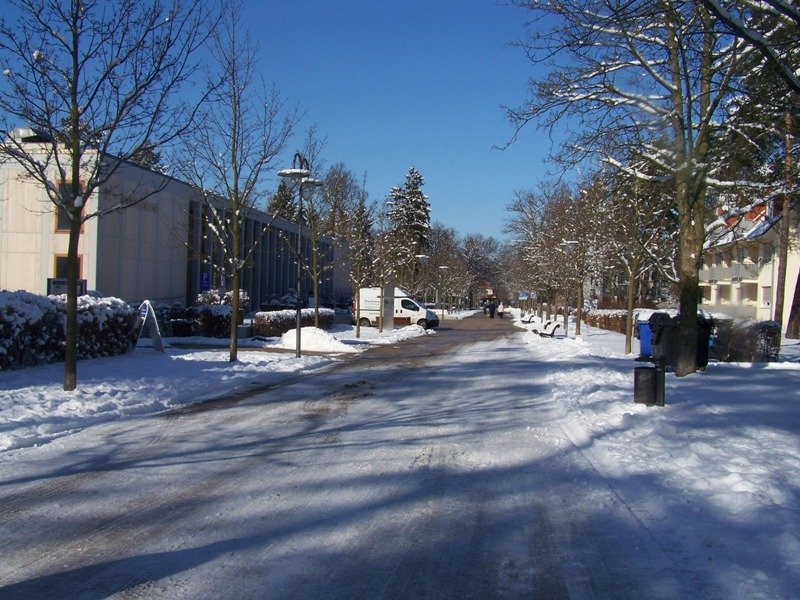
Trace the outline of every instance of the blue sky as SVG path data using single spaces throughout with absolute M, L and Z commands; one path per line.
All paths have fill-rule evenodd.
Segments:
M 382 202 L 392 186 L 403 184 L 408 167 L 415 166 L 427 180 L 424 188 L 432 207 L 431 218 L 463 234 L 476 233 L 504 238 L 505 206 L 512 200 L 515 189 L 534 188 L 545 175 L 550 142 L 547 134 L 530 125 L 513 147 L 504 151 L 492 148 L 505 143 L 513 132 L 500 106 L 522 104 L 532 67 L 521 50 L 510 45 L 523 36 L 526 11 L 485 0 L 348 0 L 270 1 L 245 0 L 247 25 L 260 46 L 260 70 L 267 81 L 273 82 L 288 101 L 301 103 L 308 113 L 292 141 L 286 161 L 302 143 L 307 126 L 316 124 L 320 135 L 328 138 L 324 154 L 327 165 L 342 162 L 360 178 L 365 173 L 370 200 Z

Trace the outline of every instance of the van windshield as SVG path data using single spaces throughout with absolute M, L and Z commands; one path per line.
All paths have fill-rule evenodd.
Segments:
M 402 299 L 401 304 L 402 308 L 407 310 L 414 311 L 418 311 L 419 309 L 418 305 L 412 301 L 407 299 Z

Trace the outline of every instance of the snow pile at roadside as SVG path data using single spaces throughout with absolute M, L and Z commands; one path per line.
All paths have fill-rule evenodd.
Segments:
M 331 334 L 321 329 L 314 327 L 302 327 L 300 331 L 301 335 L 301 349 L 306 348 L 321 352 L 345 353 L 350 352 L 357 352 L 358 350 L 352 346 L 347 345 L 337 339 Z M 294 329 L 284 333 L 281 338 L 280 345 L 285 348 L 296 348 L 297 336 L 297 331 Z

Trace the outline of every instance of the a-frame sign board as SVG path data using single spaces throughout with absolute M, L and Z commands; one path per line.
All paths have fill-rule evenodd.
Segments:
M 154 310 L 149 300 L 145 300 L 139 307 L 137 320 L 134 330 L 138 330 L 135 348 L 138 344 L 143 332 L 147 329 L 152 340 L 153 344 L 153 350 L 164 353 L 164 349 L 160 332 Z

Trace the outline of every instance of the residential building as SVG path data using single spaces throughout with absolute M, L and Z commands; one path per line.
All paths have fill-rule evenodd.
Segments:
M 710 228 L 710 233 L 705 248 L 703 265 L 699 274 L 703 308 L 713 312 L 720 312 L 738 318 L 762 321 L 775 319 L 774 311 L 778 269 L 778 235 L 782 213 L 771 204 L 762 202 L 736 211 L 719 211 L 719 218 Z M 787 322 L 800 266 L 800 250 L 790 247 L 787 263 L 784 297 L 783 323 Z M 797 222 L 792 226 L 793 238 L 797 239 Z

